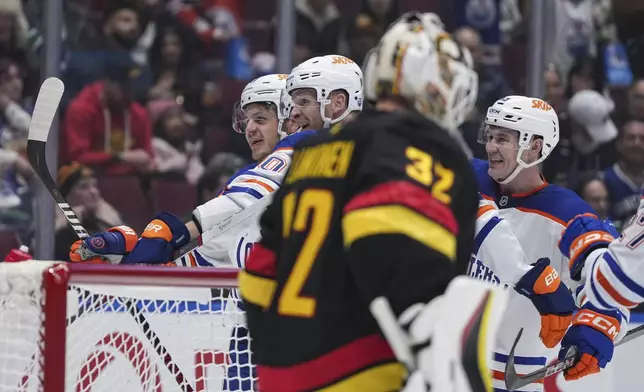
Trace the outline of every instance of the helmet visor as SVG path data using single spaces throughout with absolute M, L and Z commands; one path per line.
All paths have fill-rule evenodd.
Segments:
M 486 145 L 491 144 L 499 148 L 502 148 L 510 150 L 520 150 L 519 137 L 519 131 L 514 130 L 485 123 L 483 123 L 478 132 L 478 142 Z
M 235 132 L 241 133 L 245 133 L 246 123 L 247 125 L 247 119 L 243 109 L 242 109 L 240 100 L 234 104 L 232 114 L 232 127 Z

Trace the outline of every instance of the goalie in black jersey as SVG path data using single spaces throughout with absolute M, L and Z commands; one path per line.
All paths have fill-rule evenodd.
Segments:
M 364 69 L 366 98 L 374 102 L 377 110 L 360 114 L 355 121 L 309 137 L 296 146 L 291 166 L 273 202 L 261 218 L 262 240 L 253 248 L 240 279 L 240 289 L 245 303 L 261 390 L 267 392 L 327 390 L 332 391 L 422 391 L 431 386 L 433 391 L 491 391 L 491 375 L 487 364 L 498 319 L 504 307 L 504 294 L 492 286 L 458 275 L 464 273 L 470 257 L 478 202 L 476 183 L 466 156 L 447 131 L 459 125 L 475 103 L 478 80 L 469 53 L 452 40 L 435 14 L 408 13 L 393 24 L 367 58 Z M 393 311 L 393 318 L 386 312 L 370 311 L 370 303 L 384 300 Z M 399 356 L 414 353 L 407 369 L 398 361 L 394 349 Z M 378 323 L 389 327 L 385 338 Z

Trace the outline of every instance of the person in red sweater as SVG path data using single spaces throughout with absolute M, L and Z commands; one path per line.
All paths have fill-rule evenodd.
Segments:
M 151 124 L 145 109 L 139 104 L 132 101 L 131 82 L 136 75 L 137 69 L 133 62 L 118 57 L 110 61 L 115 63 L 107 66 L 107 74 L 104 80 L 86 86 L 71 102 L 64 119 L 61 144 L 61 157 L 64 164 L 76 161 L 109 174 L 127 174 L 135 172 L 145 172 L 152 169 Z

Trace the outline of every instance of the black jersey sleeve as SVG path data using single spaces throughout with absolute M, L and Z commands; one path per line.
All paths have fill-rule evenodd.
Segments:
M 370 145 L 361 158 L 360 166 L 356 173 L 354 192 L 344 208 L 342 223 L 345 249 L 359 288 L 368 301 L 383 294 L 388 298 L 395 313 L 399 314 L 414 303 L 425 303 L 444 292 L 449 282 L 458 274 L 463 272 L 469 256 L 474 230 L 476 207 L 476 186 L 466 157 L 444 131 L 437 129 L 422 130 L 410 128 L 408 133 L 403 122 L 395 132 L 374 130 Z M 442 132 L 436 137 L 419 137 L 424 132 Z

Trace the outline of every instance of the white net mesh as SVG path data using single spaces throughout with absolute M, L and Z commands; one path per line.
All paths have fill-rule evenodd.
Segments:
M 239 302 L 229 289 L 153 286 L 143 280 L 141 286 L 121 286 L 110 284 L 70 285 L 66 295 L 67 313 L 65 367 L 65 391 L 83 392 L 118 391 L 170 392 L 175 391 L 249 391 L 254 389 L 254 382 L 248 336 Z M 25 262 L 14 264 L 0 263 L 0 391 L 40 391 L 39 372 L 52 371 L 51 367 L 42 370 L 38 364 L 42 315 L 40 301 L 48 299 L 40 288 L 43 265 Z M 58 392 L 46 385 L 45 392 Z M 43 339 L 57 339 L 54 335 Z

